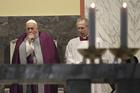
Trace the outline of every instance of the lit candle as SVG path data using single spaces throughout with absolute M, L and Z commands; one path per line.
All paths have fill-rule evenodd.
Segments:
M 127 40 L 128 33 L 127 29 L 128 31 L 127 26 L 127 22 L 128 24 L 127 19 L 127 3 L 123 3 L 123 5 L 121 9 L 121 37 L 120 35 L 121 39 L 120 38 L 121 42 L 120 40 L 121 44 L 120 47 L 123 48 L 127 48 L 127 44 L 128 38 Z
M 88 13 L 89 19 L 89 47 L 95 47 L 95 40 L 96 42 L 95 36 L 96 32 L 95 34 L 95 4 L 93 2 L 89 8 L 89 15 Z

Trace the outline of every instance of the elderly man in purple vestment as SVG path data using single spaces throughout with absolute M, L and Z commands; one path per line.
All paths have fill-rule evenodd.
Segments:
M 12 64 L 50 64 L 59 63 L 59 59 L 57 49 L 53 40 L 47 33 L 43 32 L 39 32 L 38 30 L 38 26 L 36 21 L 31 19 L 26 22 L 26 33 L 22 34 L 18 39 L 16 43 L 15 49 L 12 60 Z M 52 85 L 34 84 L 32 85 L 33 84 L 28 85 L 30 84 L 25 85 L 13 84 L 10 88 L 10 93 L 57 93 L 57 85 Z

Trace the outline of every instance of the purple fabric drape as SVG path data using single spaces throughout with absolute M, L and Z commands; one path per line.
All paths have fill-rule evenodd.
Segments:
M 47 33 L 43 32 L 39 32 L 39 36 L 41 48 L 43 58 L 44 64 L 50 64 L 59 63 L 59 58 L 57 49 L 53 40 Z M 26 37 L 26 33 L 25 33 L 19 37 L 16 43 L 15 49 L 12 60 L 12 64 L 20 64 L 19 52 L 19 48 L 21 44 L 24 40 Z M 45 84 L 44 87 L 44 89 L 45 93 L 57 93 L 57 85 L 49 85 Z M 22 86 L 17 84 L 12 84 L 14 85 L 11 85 L 10 89 L 10 93 L 23 93 L 22 90 L 23 92 Z M 37 86 L 33 85 L 31 85 L 32 91 L 32 93 L 38 93 L 36 92 L 37 90 Z M 28 64 L 30 64 L 29 62 Z

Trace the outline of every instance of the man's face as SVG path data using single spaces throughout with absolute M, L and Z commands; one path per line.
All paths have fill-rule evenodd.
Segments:
M 86 21 L 81 21 L 77 23 L 77 29 L 79 33 L 80 36 L 82 37 L 86 37 L 88 34 L 88 28 L 86 23 L 84 22 Z
M 37 25 L 34 23 L 27 23 L 26 25 L 26 29 L 27 35 L 35 35 L 38 31 Z

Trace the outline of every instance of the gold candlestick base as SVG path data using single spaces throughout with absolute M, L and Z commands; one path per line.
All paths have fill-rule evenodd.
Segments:
M 139 49 L 140 48 L 110 48 L 109 51 L 117 58 L 121 58 L 122 59 L 122 63 L 123 62 L 136 54 Z
M 79 53 L 85 58 L 86 58 L 90 59 L 93 64 L 94 64 L 94 59 L 96 58 L 100 58 L 100 63 L 102 63 L 101 56 L 105 53 L 106 49 L 107 48 L 98 48 L 98 49 L 94 47 L 90 47 L 87 49 L 78 49 Z

